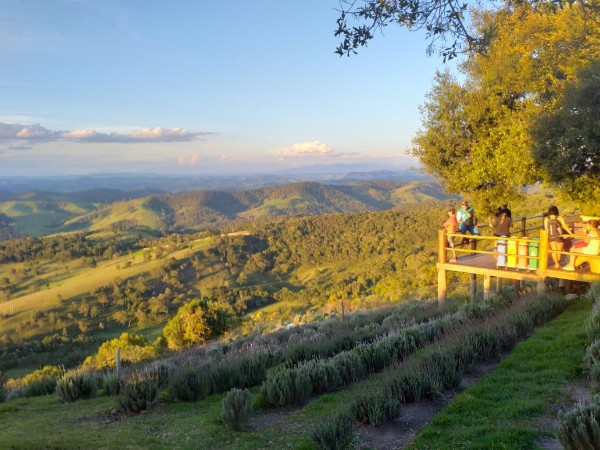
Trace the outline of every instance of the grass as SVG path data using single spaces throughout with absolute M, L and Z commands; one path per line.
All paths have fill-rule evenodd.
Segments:
M 314 425 L 328 415 L 338 412 L 361 392 L 380 383 L 384 376 L 380 374 L 347 389 L 317 397 L 303 406 L 257 413 L 267 424 L 254 431 L 235 432 L 223 427 L 219 418 L 223 395 L 215 395 L 200 402 L 186 403 L 163 403 L 143 414 L 127 416 L 109 413 L 117 406 L 114 399 L 103 397 L 61 405 L 55 396 L 12 400 L 0 405 L 0 432 L 3 448 L 92 448 L 169 449 L 202 448 L 239 450 L 263 448 L 316 448 L 309 437 Z M 583 325 L 590 312 L 590 303 L 578 301 L 571 304 L 565 313 L 547 326 L 538 330 L 526 341 L 517 346 L 511 355 L 494 371 L 457 397 L 418 436 L 413 448 L 423 449 L 438 448 L 505 448 L 510 449 L 535 448 L 540 437 L 551 435 L 551 430 L 544 430 L 540 424 L 544 417 L 557 417 L 556 406 L 565 400 L 563 393 L 568 383 L 583 378 L 581 359 L 587 346 Z M 251 391 L 257 394 L 258 386 Z
M 544 416 L 557 417 L 557 406 L 569 407 L 563 403 L 568 400 L 564 393 L 569 383 L 583 379 L 582 359 L 585 353 L 587 341 L 583 325 L 591 310 L 591 304 L 580 300 L 570 305 L 567 311 L 546 327 L 539 329 L 527 340 L 518 345 L 496 370 L 482 378 L 479 382 L 459 395 L 419 433 L 411 448 L 418 449 L 473 449 L 490 448 L 513 449 L 540 448 L 537 443 L 541 437 L 553 436 L 553 430 L 544 429 L 540 421 Z
M 109 414 L 115 406 L 115 400 L 107 397 L 81 401 L 71 404 L 59 404 L 56 396 L 15 400 L 0 405 L 0 434 L 2 438 L 1 448 L 15 449 L 52 448 L 86 449 L 93 448 L 164 449 L 186 449 L 199 448 L 247 450 L 261 448 L 289 448 L 293 445 L 286 436 L 274 431 L 248 432 L 235 432 L 224 427 L 219 420 L 222 396 L 213 396 L 201 402 L 163 404 L 145 414 L 126 416 Z

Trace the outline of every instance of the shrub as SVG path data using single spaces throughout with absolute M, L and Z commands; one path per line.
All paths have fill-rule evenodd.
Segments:
M 455 357 L 451 352 L 446 353 L 441 350 L 437 350 L 423 357 L 421 365 L 421 370 L 426 373 L 431 381 L 429 388 L 438 391 L 442 391 L 446 388 L 457 387 L 460 383 L 461 374 L 458 369 Z
M 87 369 L 98 369 L 96 370 L 116 368 L 116 352 L 119 347 L 121 360 L 123 364 L 131 364 L 150 359 L 155 359 L 158 355 L 157 349 L 142 336 L 129 333 L 122 333 L 119 338 L 115 338 L 105 342 L 100 346 L 96 355 L 90 356 L 85 359 L 81 367 Z
M 335 367 L 330 362 L 324 361 L 310 361 L 300 365 L 297 369 L 301 373 L 299 378 L 303 380 L 307 378 L 310 380 L 310 389 L 307 389 L 307 395 L 314 394 L 318 394 L 335 390 L 339 388 L 341 384 L 341 378 Z
M 590 288 L 586 294 L 586 297 L 590 300 L 595 303 L 599 301 L 600 301 L 600 282 L 596 282 L 591 284 Z
M 277 407 L 286 405 L 294 402 L 294 381 L 292 369 L 279 369 L 268 373 L 267 377 L 261 387 L 261 396 L 267 405 Z
M 113 396 L 117 396 L 119 393 L 121 384 L 118 376 L 114 374 L 109 374 L 104 376 L 102 383 L 105 393 L 105 395 Z
M 354 421 L 352 415 L 348 413 L 343 413 L 333 418 L 328 418 L 321 422 L 315 429 L 312 434 L 312 438 L 316 442 L 319 449 L 330 450 L 340 450 L 349 448 L 353 438 L 353 433 Z
M 394 398 L 403 403 L 415 402 L 420 400 L 425 394 L 431 390 L 432 384 L 432 380 L 428 374 L 419 372 L 415 370 L 399 374 L 398 377 L 390 382 L 387 389 L 389 395 Z
M 4 402 L 6 400 L 7 396 L 6 384 L 6 380 L 2 372 L 0 370 L 0 403 Z
M 207 397 L 210 393 L 211 388 L 209 379 L 204 373 L 194 368 L 186 368 L 188 369 L 183 369 L 171 377 L 171 380 L 169 384 L 169 392 L 173 398 L 184 401 L 194 401 L 201 400 Z
M 131 413 L 135 413 L 153 407 L 157 402 L 159 384 L 157 380 L 150 376 L 146 376 L 139 374 L 133 374 L 127 381 L 122 384 L 118 400 L 119 405 L 124 412 Z
M 98 378 L 94 375 L 86 373 L 76 373 L 74 374 L 65 374 L 62 378 L 57 381 L 56 392 L 61 402 L 66 403 L 72 403 L 80 399 L 89 399 L 95 394 L 98 387 Z
M 151 365 L 143 370 L 144 375 L 154 378 L 158 383 L 160 388 L 166 387 L 169 383 L 170 378 L 171 374 L 171 366 L 164 362 L 159 362 Z
M 246 389 L 243 390 L 235 388 L 230 390 L 222 401 L 221 418 L 225 425 L 234 430 L 240 430 L 248 421 L 251 412 L 252 404 L 251 396 L 250 392 Z
M 214 392 L 225 392 L 234 387 L 243 387 L 245 384 L 245 379 L 244 375 L 236 364 L 221 364 L 214 366 L 211 372 L 211 383 L 214 389 Z
M 352 402 L 350 408 L 355 420 L 362 423 L 370 423 L 377 426 L 389 419 L 400 416 L 401 410 L 401 403 L 398 399 L 384 395 L 380 393 L 372 393 L 361 396 Z
M 390 365 L 392 360 L 388 350 L 386 347 L 385 343 L 381 343 L 382 341 L 370 344 L 360 344 L 352 350 L 358 354 L 365 365 L 371 373 L 379 372 L 384 368 Z
M 41 369 L 39 369 L 19 380 L 10 380 L 7 384 L 7 388 L 11 390 L 11 397 L 31 397 L 54 394 L 57 379 L 63 376 L 63 372 L 58 366 L 45 366 Z
M 573 411 L 560 415 L 560 425 L 557 431 L 557 437 L 566 450 L 591 450 L 600 448 L 600 425 L 598 421 L 600 418 L 600 396 L 595 396 L 589 404 L 577 406 Z
M 335 356 L 332 360 L 332 364 L 336 369 L 340 377 L 343 384 L 349 384 L 362 379 L 367 375 L 367 368 L 358 354 L 351 351 L 346 351 Z
M 240 360 L 238 364 L 238 371 L 243 374 L 245 378 L 243 384 L 244 387 L 248 387 L 256 385 L 264 380 L 268 368 L 273 366 L 281 357 L 278 351 L 267 350 L 266 351 L 258 352 Z

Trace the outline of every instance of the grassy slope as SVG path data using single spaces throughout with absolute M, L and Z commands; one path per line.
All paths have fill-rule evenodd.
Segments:
M 361 390 L 360 383 L 350 389 L 321 396 L 303 407 L 281 417 L 271 425 L 256 431 L 239 433 L 227 430 L 219 422 L 221 395 L 215 395 L 201 402 L 162 404 L 148 413 L 130 417 L 114 416 L 108 414 L 115 405 L 114 399 L 100 398 L 62 406 L 54 396 L 10 401 L 0 405 L 0 433 L 5 448 L 151 448 L 155 449 L 196 448 L 229 449 L 282 448 L 315 448 L 308 437 L 313 426 L 321 417 L 338 410 Z M 580 360 L 585 350 L 583 325 L 590 311 L 590 304 L 576 301 L 554 322 L 534 333 L 528 341 L 521 343 L 499 368 L 456 398 L 419 436 L 414 448 L 536 448 L 535 441 L 549 432 L 540 429 L 537 421 L 546 414 L 555 415 L 553 407 L 563 399 L 562 391 L 568 382 L 582 377 Z
M 585 353 L 587 342 L 583 325 L 590 312 L 590 303 L 579 301 L 570 305 L 567 311 L 549 325 L 539 330 L 528 340 L 518 345 L 509 357 L 503 361 L 497 369 L 483 378 L 476 384 L 459 395 L 424 429 L 420 432 L 411 449 L 468 449 L 493 448 L 512 449 L 539 448 L 536 443 L 540 437 L 552 435 L 552 430 L 544 430 L 538 420 L 545 415 L 556 417 L 556 405 L 565 407 L 565 389 L 569 383 L 584 377 L 582 370 L 582 359 Z
M 0 324 L 0 333 L 11 333 L 19 323 L 28 318 L 30 313 L 36 311 L 43 311 L 61 306 L 59 296 L 65 299 L 88 293 L 96 287 L 112 283 L 117 278 L 126 279 L 151 270 L 162 265 L 170 258 L 181 259 L 189 256 L 191 251 L 196 251 L 208 245 L 211 240 L 207 240 L 201 243 L 197 243 L 192 250 L 186 249 L 175 251 L 158 260 L 143 261 L 142 253 L 134 254 L 134 264 L 130 267 L 118 269 L 118 266 L 131 259 L 128 255 L 106 261 L 99 261 L 97 268 L 90 268 L 79 261 L 72 261 L 67 264 L 57 263 L 48 269 L 48 274 L 47 278 L 48 286 L 22 296 L 0 303 L 0 314 L 9 314 L 10 318 L 3 320 Z M 12 265 L 6 265 L 0 269 L 0 279 L 7 272 Z M 66 265 L 70 268 L 67 274 L 64 268 Z

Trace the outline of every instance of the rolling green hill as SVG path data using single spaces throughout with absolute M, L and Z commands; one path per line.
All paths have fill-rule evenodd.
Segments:
M 436 183 L 422 181 L 412 181 L 405 183 L 397 181 L 374 181 L 342 185 L 330 185 L 311 182 L 292 183 L 257 189 L 233 191 L 205 191 L 145 196 L 142 190 L 134 194 L 112 189 L 96 189 L 70 193 L 31 192 L 21 193 L 0 193 L 0 212 L 2 219 L 0 226 L 0 240 L 20 235 L 29 236 L 41 236 L 64 232 L 116 230 L 149 230 L 165 232 L 189 232 L 205 230 L 218 230 L 234 222 L 281 216 L 308 216 L 338 213 L 380 211 L 406 204 L 416 203 L 428 200 L 442 200 L 455 197 L 444 193 Z

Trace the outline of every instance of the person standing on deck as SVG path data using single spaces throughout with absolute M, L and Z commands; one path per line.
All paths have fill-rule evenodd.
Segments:
M 473 235 L 481 235 L 477 226 L 477 218 L 473 207 L 470 207 L 468 202 L 464 200 L 456 214 L 459 227 L 458 229 L 460 233 L 465 234 L 467 231 Z M 469 241 L 466 237 L 460 242 L 463 244 L 469 243 Z M 475 247 L 477 242 L 475 239 Z
M 544 229 L 547 231 L 548 237 L 548 241 L 550 248 L 554 252 L 551 252 L 551 256 L 554 263 L 554 268 L 561 269 L 560 262 L 562 255 L 556 252 L 562 252 L 564 245 L 563 233 L 573 234 L 563 217 L 559 215 L 558 207 L 552 205 L 548 210 L 543 222 Z
M 456 212 L 454 208 L 449 208 L 447 212 L 448 217 L 446 219 L 442 224 L 442 227 L 445 229 L 446 233 L 457 233 L 457 227 L 458 223 L 457 221 Z M 456 263 L 458 262 L 456 254 L 455 247 L 454 237 L 447 235 L 447 241 L 449 246 L 452 250 L 453 258 L 448 261 L 451 263 Z
M 500 208 L 499 212 L 494 218 L 490 218 L 489 223 L 490 226 L 493 230 L 493 235 L 497 237 L 510 237 L 510 229 L 513 225 L 512 220 L 505 209 Z

